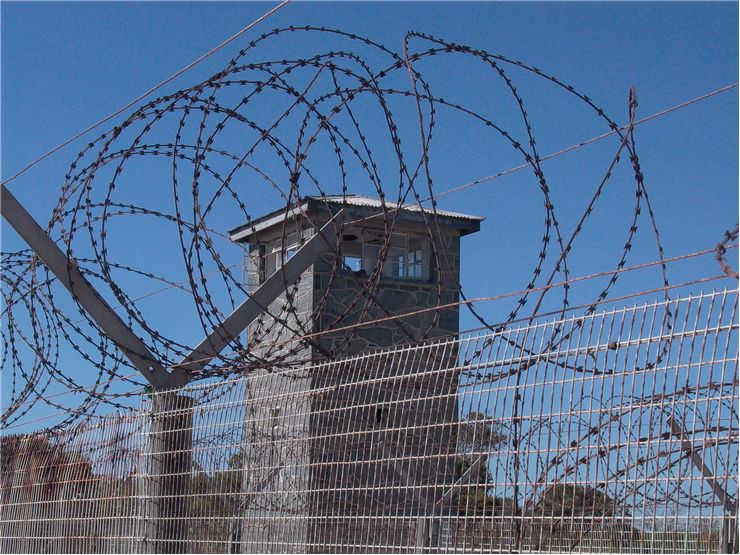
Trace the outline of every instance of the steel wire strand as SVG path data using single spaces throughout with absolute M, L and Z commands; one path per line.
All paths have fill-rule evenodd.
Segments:
M 665 258 L 636 150 L 633 128 L 618 127 L 589 97 L 555 77 L 522 62 L 415 32 L 407 33 L 400 55 L 375 41 L 339 30 L 307 26 L 274 29 L 247 43 L 221 71 L 200 83 L 147 102 L 123 121 L 82 148 L 67 173 L 47 228 L 60 242 L 72 263 L 103 287 L 103 297 L 114 299 L 125 319 L 154 355 L 166 363 L 188 352 L 187 341 L 160 333 L 140 305 L 144 297 L 126 289 L 133 276 L 144 281 L 187 282 L 197 326 L 208 334 L 249 291 L 216 243 L 225 236 L 217 220 L 224 210 L 232 210 L 251 226 L 255 196 L 269 190 L 285 214 L 314 194 L 323 199 L 334 192 L 322 170 L 321 148 L 329 148 L 342 200 L 351 193 L 353 180 L 365 181 L 381 200 L 380 219 L 383 232 L 377 263 L 339 315 L 319 334 L 308 333 L 307 321 L 321 313 L 328 301 L 324 294 L 308 318 L 297 309 L 297 285 L 285 283 L 285 303 L 275 311 L 269 309 L 257 320 L 246 346 L 239 337 L 231 337 L 230 348 L 195 378 L 200 379 L 222 375 L 228 368 L 289 367 L 307 346 L 328 357 L 339 356 L 361 327 L 347 323 L 352 316 L 363 322 L 394 322 L 409 343 L 422 342 L 435 335 L 442 308 L 468 306 L 483 327 L 490 325 L 457 283 L 455 289 L 465 302 L 448 303 L 440 279 L 435 280 L 434 306 L 424 311 L 399 314 L 376 295 L 389 260 L 391 237 L 398 225 L 398 214 L 406 205 L 420 208 L 438 277 L 455 264 L 437 242 L 440 230 L 431 154 L 434 137 L 440 136 L 439 107 L 451 109 L 455 116 L 480 123 L 522 157 L 530 168 L 543 199 L 543 233 L 528 285 L 521 290 L 507 321 L 515 322 L 532 292 L 547 293 L 555 275 L 562 273 L 562 314 L 571 305 L 567 264 L 575 241 L 593 214 L 588 209 L 566 243 L 551 195 L 554 186 L 546 179 L 530 118 L 512 72 L 521 71 L 563 89 L 602 120 L 619 139 L 629 154 L 636 185 L 632 219 L 616 268 L 594 302 L 583 305 L 588 314 L 605 299 L 626 264 L 643 206 L 655 235 L 659 258 Z M 513 99 L 527 140 L 521 142 L 481 110 L 438 97 L 425 72 L 426 64 L 435 64 L 443 57 L 454 57 L 482 64 Z M 99 366 L 90 389 L 128 364 L 78 305 L 82 321 L 72 325 L 57 302 L 50 275 L 31 258 L 15 278 L 43 284 L 46 300 L 34 295 L 54 323 L 52 332 L 84 359 Z M 34 357 L 28 373 L 14 342 L 20 339 L 33 354 L 50 351 L 43 332 L 21 333 L 22 318 L 8 310 L 11 321 L 3 334 L 4 351 L 11 353 L 14 400 L 41 398 L 39 385 L 50 377 L 73 388 L 83 386 L 50 363 L 48 355 Z M 135 216 L 151 220 L 163 237 L 176 238 L 181 276 L 166 277 L 157 269 L 115 254 L 122 227 Z M 289 60 L 260 59 L 262 47 L 307 33 L 344 43 L 339 48 Z M 171 191 L 143 199 L 127 177 L 151 162 L 168 168 Z M 405 104 L 416 111 L 417 152 L 407 144 L 398 114 Z M 286 104 L 258 121 L 250 109 L 269 97 L 284 99 Z M 372 104 L 387 135 L 386 143 L 371 133 L 365 101 Z M 236 151 L 223 139 L 234 130 L 248 134 L 248 146 Z M 341 247 L 336 250 L 328 277 L 330 289 L 341 277 Z M 342 334 L 335 352 L 326 351 L 321 339 L 331 333 Z M 418 330 L 407 329 L 403 316 L 428 314 Z M 269 329 L 281 329 L 296 341 L 270 341 Z M 396 178 L 384 171 L 383 153 L 398 166 Z M 5 306 L 15 305 L 14 297 L 29 294 L 12 287 Z M 112 392 L 97 396 L 97 404 L 121 394 Z M 568 339 L 555 327 L 550 341 Z M 671 109 L 640 120 L 631 119 L 631 125 L 669 113 Z M 280 243 L 286 248 L 288 227 L 284 223 Z M 670 328 L 672 318 L 668 312 L 661 321 Z M 344 222 L 342 229 L 361 222 L 357 219 Z M 425 50 L 414 51 L 415 44 L 431 45 Z M 539 315 L 541 298 L 530 317 Z M 402 76 L 407 88 L 394 85 Z M 662 292 L 670 289 L 664 275 Z M 103 360 L 114 362 L 107 370 Z M 397 200 L 387 200 L 390 190 Z M 122 272 L 132 276 L 121 281 Z

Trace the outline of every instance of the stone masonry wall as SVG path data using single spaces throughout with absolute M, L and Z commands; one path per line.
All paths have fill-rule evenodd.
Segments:
M 268 367 L 249 378 L 249 416 L 245 426 L 246 449 L 245 484 L 249 484 L 250 499 L 241 533 L 247 552 L 292 551 L 344 552 L 349 544 L 364 545 L 341 517 L 359 514 L 381 516 L 393 514 L 419 518 L 446 511 L 436 502 L 455 480 L 458 375 L 448 369 L 456 366 L 458 351 L 421 348 L 408 352 L 391 351 L 359 362 L 321 364 L 309 375 Z M 295 314 L 287 314 L 284 294 L 268 307 L 278 319 L 265 315 L 249 327 L 250 343 L 260 342 L 258 353 L 268 360 L 299 361 L 332 359 L 437 337 L 447 337 L 458 333 L 458 311 L 456 307 L 422 313 L 321 337 L 318 349 L 306 346 L 291 353 L 283 346 L 272 345 L 306 332 L 374 320 L 405 312 L 457 302 L 458 298 L 460 240 L 456 233 L 441 238 L 447 256 L 432 264 L 430 282 L 382 278 L 370 294 L 359 295 L 368 278 L 333 270 L 333 255 L 328 253 L 303 274 L 294 295 Z M 308 392 L 323 388 L 325 394 L 308 396 Z M 287 402 L 275 403 L 275 394 Z
M 328 388 L 332 393 L 315 400 L 312 415 L 312 485 L 314 499 L 310 504 L 319 511 L 309 530 L 309 543 L 315 551 L 345 552 L 351 544 L 362 550 L 363 541 L 355 536 L 352 527 L 342 525 L 342 516 L 362 514 L 377 517 L 378 526 L 386 530 L 388 514 L 418 518 L 446 511 L 437 501 L 455 480 L 455 460 L 457 417 L 456 396 L 459 375 L 448 369 L 456 367 L 457 349 L 439 350 L 422 347 L 410 352 L 395 351 L 334 366 L 327 372 L 314 376 L 314 387 Z M 367 279 L 348 273 L 331 273 L 332 262 L 330 255 L 314 265 L 315 303 L 324 303 L 320 313 L 319 329 L 325 329 L 349 308 L 347 315 L 336 325 L 341 327 L 424 308 L 453 303 L 459 299 L 459 236 L 448 235 L 442 240 L 450 268 L 432 268 L 430 282 L 381 278 L 374 292 L 363 296 L 352 306 Z M 432 338 L 454 336 L 458 331 L 458 308 L 430 311 L 322 337 L 322 347 L 340 357 Z
M 334 255 L 328 254 L 314 265 L 314 307 L 322 305 L 317 328 L 325 330 L 341 316 L 341 321 L 334 326 L 344 327 L 362 322 L 367 322 L 406 312 L 453 303 L 459 300 L 459 267 L 460 237 L 455 235 L 445 235 L 439 242 L 446 252 L 432 261 L 431 280 L 426 282 L 412 280 L 381 277 L 375 287 L 365 294 L 359 294 L 369 278 L 355 275 L 349 272 L 332 272 Z M 360 353 L 370 348 L 387 347 L 437 337 L 453 335 L 459 331 L 458 308 L 453 308 L 416 314 L 393 320 L 388 320 L 346 332 L 339 332 L 322 337 L 321 345 L 336 356 Z
M 296 286 L 281 295 L 269 306 L 268 311 L 248 327 L 249 343 L 253 353 L 277 364 L 252 372 L 248 377 L 246 394 L 247 414 L 244 426 L 244 463 L 243 492 L 248 494 L 240 536 L 244 553 L 299 552 L 307 542 L 307 492 L 310 488 L 310 425 L 311 403 L 309 394 L 312 384 L 311 378 L 299 369 L 285 367 L 310 360 L 312 355 L 311 348 L 294 341 L 295 336 L 314 331 L 311 317 L 313 310 L 313 282 L 311 268 L 301 276 Z M 288 295 L 292 295 L 294 311 L 288 311 Z

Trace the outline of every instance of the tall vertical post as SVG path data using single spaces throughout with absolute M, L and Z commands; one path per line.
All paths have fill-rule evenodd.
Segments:
M 440 523 L 439 518 L 432 515 L 424 515 L 417 518 L 415 553 L 426 553 L 439 552 L 440 548 Z
M 69 258 L 25 209 L 5 186 L 0 185 L 0 211 L 4 217 L 101 329 L 151 384 L 154 390 L 146 451 L 140 468 L 139 496 L 141 500 L 141 534 L 140 551 L 148 553 L 185 553 L 188 545 L 189 519 L 189 492 L 192 455 L 193 399 L 177 393 L 175 389 L 184 386 L 243 331 L 284 290 L 286 285 L 295 281 L 321 255 L 336 245 L 342 214 L 341 210 L 321 228 L 317 234 L 304 244 L 284 266 L 273 274 L 199 344 L 194 350 L 172 369 L 166 369 L 144 343 L 86 279 L 74 260 Z
M 722 525 L 720 539 L 720 548 L 719 553 L 724 554 L 733 554 L 738 552 L 738 522 L 736 517 L 728 515 L 724 515 Z
M 151 421 L 141 482 L 141 489 L 143 537 L 140 547 L 142 553 L 187 553 L 190 522 L 189 497 L 192 453 L 193 413 L 193 399 L 173 391 L 154 393 L 152 401 Z

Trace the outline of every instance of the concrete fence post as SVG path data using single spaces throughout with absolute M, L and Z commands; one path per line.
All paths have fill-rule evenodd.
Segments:
M 193 428 L 193 399 L 173 392 L 156 393 L 152 398 L 151 421 L 140 486 L 142 538 L 139 551 L 143 553 L 186 553 L 188 548 L 188 535 L 190 524 L 190 503 L 189 499 L 191 475 Z
M 440 537 L 439 530 L 439 520 L 433 516 L 418 516 L 416 531 L 416 553 L 425 553 L 438 552 L 440 547 L 439 542 Z

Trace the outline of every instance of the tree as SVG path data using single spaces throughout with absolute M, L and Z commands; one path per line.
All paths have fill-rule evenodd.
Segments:
M 44 499 L 55 500 L 62 494 L 58 491 L 65 488 L 65 494 L 73 497 L 81 493 L 84 484 L 93 480 L 92 461 L 81 453 L 80 449 L 68 448 L 63 444 L 52 441 L 53 437 L 42 434 L 14 434 L 0 437 L 0 476 L 1 490 L 4 496 L 13 487 L 29 499 L 39 500 L 38 495 L 43 495 Z
M 548 488 L 535 507 L 534 512 L 536 516 L 566 517 L 589 516 L 608 516 L 614 514 L 616 507 L 614 501 L 604 493 L 592 487 L 573 484 L 557 483 Z
M 458 451 L 468 456 L 473 456 L 481 454 L 487 454 L 494 451 L 498 451 L 501 445 L 506 442 L 508 438 L 504 432 L 501 423 L 480 412 L 471 412 L 466 416 L 466 420 L 461 423 L 458 435 Z
M 618 511 L 617 502 L 598 489 L 588 486 L 564 483 L 557 483 L 548 487 L 535 506 L 533 512 L 534 518 L 530 521 L 532 526 L 530 533 L 532 538 L 537 538 L 533 549 L 540 550 L 560 549 L 564 545 L 568 545 L 570 550 L 581 543 L 587 551 L 589 542 L 594 541 L 602 548 L 607 541 L 616 551 L 621 551 L 625 540 L 635 536 L 637 532 L 624 520 L 608 518 Z M 599 531 L 592 536 L 594 529 Z
M 458 435 L 458 449 L 457 466 L 458 476 L 463 476 L 474 465 L 478 468 L 466 479 L 458 498 L 458 509 L 460 514 L 469 515 L 515 514 L 519 511 L 514 499 L 503 497 L 496 497 L 490 494 L 489 490 L 493 482 L 489 466 L 489 458 L 491 453 L 498 451 L 508 438 L 499 422 L 480 412 L 471 412 L 461 424 Z
M 83 552 L 97 552 L 117 541 L 114 537 L 125 536 L 126 517 L 133 514 L 136 500 L 132 476 L 109 471 L 102 474 L 93 470 L 95 462 L 106 461 L 107 450 L 85 450 L 74 440 L 75 435 L 37 434 L 0 436 L 0 502 L 3 506 L 3 519 L 10 523 L 19 523 L 17 531 L 44 526 L 48 533 L 60 536 L 54 540 L 54 549 L 64 553 Z M 37 553 L 49 549 L 49 538 L 25 533 L 13 537 L 14 525 L 9 525 L 8 534 L 0 540 L 0 552 L 16 552 Z M 112 551 L 125 549 L 120 545 L 114 545 Z M 107 469 L 107 465 L 96 465 Z
M 210 542 L 203 545 L 208 549 L 221 549 L 224 543 L 230 540 L 238 531 L 238 520 L 240 513 L 240 507 L 244 454 L 240 451 L 230 457 L 225 468 L 208 472 L 202 469 L 193 476 L 190 485 L 190 513 L 192 520 L 190 536 L 204 542 Z

